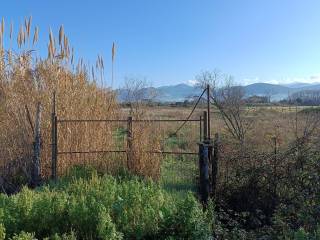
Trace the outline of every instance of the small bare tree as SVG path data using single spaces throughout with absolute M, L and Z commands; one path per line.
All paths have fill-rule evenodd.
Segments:
M 245 138 L 247 132 L 250 128 L 251 122 L 246 116 L 248 113 L 245 108 L 245 104 L 244 97 L 245 94 L 243 89 L 241 86 L 237 86 L 233 84 L 233 80 L 231 76 L 223 75 L 217 69 L 212 72 L 202 72 L 197 78 L 198 84 L 201 88 L 205 88 L 209 85 L 211 89 L 211 94 L 210 98 L 213 104 L 217 107 L 220 112 L 227 129 L 230 134 L 242 145 L 244 144 Z M 223 86 L 218 88 L 218 87 L 222 82 Z
M 142 107 L 146 100 L 147 101 L 152 101 L 157 95 L 156 91 L 153 88 L 149 87 L 149 85 L 145 79 L 126 78 L 125 81 L 125 86 L 123 90 L 125 91 L 125 101 L 128 105 L 129 103 L 130 111 L 130 115 L 134 115 L 137 117 L 141 117 L 143 114 Z
M 242 87 L 238 86 L 233 86 L 228 78 L 226 85 L 215 92 L 215 96 L 212 98 L 215 105 L 219 110 L 225 123 L 228 130 L 235 139 L 238 140 L 241 145 L 245 144 L 244 143 L 247 131 L 249 130 L 251 125 L 251 121 L 247 118 L 248 112 L 245 107 L 244 95 L 244 91 Z
M 196 76 L 197 86 L 198 87 L 202 89 L 205 89 L 209 85 L 213 93 L 219 83 L 223 80 L 224 75 L 217 69 L 212 70 L 214 71 L 204 71 L 200 73 L 200 74 Z

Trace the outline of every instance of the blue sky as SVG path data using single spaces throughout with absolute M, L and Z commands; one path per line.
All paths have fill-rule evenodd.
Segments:
M 33 24 L 40 27 L 40 52 L 44 54 L 50 26 L 57 34 L 59 26 L 63 24 L 67 35 L 77 54 L 93 64 L 98 53 L 103 55 L 105 60 L 105 72 L 107 84 L 110 83 L 111 61 L 111 50 L 112 42 L 116 42 L 117 48 L 115 67 L 115 86 L 123 85 L 124 77 L 145 78 L 155 86 L 166 85 L 187 82 L 194 79 L 197 74 L 204 70 L 211 70 L 217 68 L 223 72 L 234 76 L 236 82 L 243 84 L 255 82 L 264 82 L 285 83 L 295 81 L 311 82 L 320 81 L 320 0 L 175 0 L 116 0 L 112 1 L 102 0 L 81 1 L 69 0 L 39 1 L 34 0 L 22 1 L 13 0 L 1 2 L 0 16 L 5 18 L 8 30 L 9 22 L 13 21 L 15 26 L 22 22 L 25 16 L 33 15 Z

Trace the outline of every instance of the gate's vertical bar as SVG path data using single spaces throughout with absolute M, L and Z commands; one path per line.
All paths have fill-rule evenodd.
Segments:
M 199 129 L 199 133 L 200 143 L 202 140 L 202 116 L 200 115 Z
M 57 174 L 58 158 L 58 122 L 57 117 L 55 114 L 54 123 L 55 128 L 54 135 L 54 143 L 55 141 L 54 156 L 55 159 L 54 164 L 55 162 L 54 167 L 54 171 L 55 175 L 54 176 L 54 180 L 57 180 L 57 176 L 58 172 Z
M 213 152 L 212 165 L 212 196 L 215 197 L 216 195 L 217 180 L 218 168 L 219 157 L 219 153 L 220 137 L 218 133 L 215 134 L 214 144 L 213 148 L 214 148 Z
M 132 168 L 132 137 L 132 116 L 129 116 L 127 122 L 127 166 L 130 171 Z
M 210 190 L 209 171 L 209 150 L 207 142 L 208 138 L 208 122 L 207 113 L 205 110 L 203 113 L 203 137 L 204 141 L 199 142 L 199 163 L 200 183 L 200 188 L 199 186 L 201 200 L 204 205 L 206 205 L 208 200 Z
M 209 172 L 209 160 L 208 156 L 209 152 L 208 150 L 208 146 L 205 142 L 201 142 L 200 144 L 199 142 L 199 158 L 200 186 L 200 194 L 201 202 L 206 206 L 208 201 L 210 189 Z
M 210 136 L 210 130 L 211 132 L 210 125 L 210 86 L 208 83 L 207 88 L 207 121 L 208 135 L 208 139 L 209 141 L 211 137 Z
M 207 126 L 208 122 L 207 113 L 205 110 L 203 113 L 203 122 L 204 120 L 203 126 L 204 124 L 203 129 L 203 139 L 206 140 L 208 139 L 208 124 Z

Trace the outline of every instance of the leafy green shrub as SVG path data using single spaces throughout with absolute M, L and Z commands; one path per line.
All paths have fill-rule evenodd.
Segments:
M 48 239 L 53 240 L 77 240 L 75 233 L 72 231 L 69 233 L 65 233 L 61 235 L 63 236 L 57 235 L 59 234 L 54 234 L 53 236 L 49 238 L 50 237 L 43 239 L 46 240 L 50 240 Z
M 18 234 L 14 234 L 14 236 L 10 239 L 13 240 L 36 240 L 34 236 L 34 234 L 24 232 L 23 230 L 22 232 Z
M 280 166 L 276 175 L 271 167 L 267 165 L 254 166 L 246 170 L 241 169 L 230 177 L 229 181 L 218 194 L 219 198 L 217 202 L 218 207 L 215 214 L 217 218 L 215 233 L 222 239 L 320 239 L 320 165 L 319 152 L 307 151 L 303 151 L 298 159 L 294 154 L 288 165 Z
M 5 233 L 5 229 L 3 225 L 4 224 L 0 224 L 0 240 L 4 240 L 6 235 Z
M 206 212 L 204 213 L 200 204 L 190 193 L 184 200 L 180 200 L 177 204 L 176 208 L 171 208 L 166 210 L 163 215 L 163 222 L 159 233 L 158 238 L 164 237 L 167 239 L 208 239 L 212 234 L 212 225 L 213 209 L 212 202 L 209 206 Z
M 282 191 L 281 193 L 283 201 L 282 201 L 274 215 L 274 228 L 276 232 L 276 235 L 282 235 L 293 239 L 320 239 L 320 187 L 319 183 L 320 179 L 320 163 L 318 158 L 309 158 L 303 168 L 294 173 L 290 180 L 283 183 L 281 187 Z M 296 238 L 299 236 L 304 236 L 304 238 Z
M 306 114 L 313 114 L 311 113 L 315 114 L 319 114 L 320 112 L 320 107 L 307 107 L 309 108 L 305 108 L 300 111 L 299 112 L 299 113 Z
M 254 166 L 244 171 L 244 170 L 236 172 L 234 176 L 228 184 L 224 187 L 224 191 L 220 194 L 222 199 L 219 203 L 220 208 L 223 210 L 221 216 L 223 222 L 230 222 L 231 219 L 238 223 L 243 228 L 249 231 L 257 229 L 271 224 L 272 220 L 272 215 L 275 209 L 275 203 L 277 200 L 277 196 L 274 192 L 271 180 L 273 180 L 270 168 L 266 166 Z
M 30 236 L 40 239 L 46 238 L 53 239 L 75 239 L 75 235 L 80 239 L 150 239 L 172 237 L 176 239 L 207 239 L 211 232 L 211 225 L 207 214 L 203 212 L 201 206 L 191 194 L 184 200 L 175 199 L 161 188 L 159 184 L 133 177 L 120 179 L 109 176 L 99 176 L 93 169 L 85 170 L 77 169 L 75 174 L 53 184 L 34 190 L 23 188 L 21 192 L 13 196 L 0 195 L 0 207 L 3 211 L 4 218 L 0 219 L 6 231 L 6 238 L 23 239 Z M 25 234 L 15 235 L 23 232 L 34 233 L 34 236 Z M 73 235 L 64 235 L 72 230 Z

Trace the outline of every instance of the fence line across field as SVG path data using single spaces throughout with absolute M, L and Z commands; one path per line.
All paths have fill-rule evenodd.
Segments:
M 65 154 L 88 154 L 105 153 L 125 153 L 128 151 L 126 150 L 97 150 L 92 151 L 63 151 L 56 153 L 60 155 Z M 145 151 L 145 153 L 156 154 L 163 154 L 180 155 L 198 155 L 198 152 L 188 152 L 170 151 Z
M 132 126 L 133 123 L 143 123 L 166 122 L 183 122 L 179 129 L 188 122 L 192 122 L 199 123 L 199 130 L 200 142 L 203 135 L 202 133 L 205 119 L 202 116 L 198 119 L 189 119 L 191 118 L 183 119 L 133 119 L 131 116 L 126 119 L 58 119 L 55 111 L 53 111 L 52 116 L 52 178 L 57 179 L 58 155 L 83 154 L 106 154 L 110 153 L 127 154 L 127 158 L 130 159 L 131 158 L 132 144 L 133 131 Z M 97 122 L 114 123 L 127 123 L 127 145 L 126 149 L 116 150 L 100 150 L 78 151 L 72 151 L 74 150 L 66 151 L 59 151 L 58 146 L 59 137 L 58 132 L 59 125 L 68 124 L 91 123 Z M 162 151 L 145 151 L 145 153 L 153 154 L 172 155 L 198 155 L 198 152 L 169 151 Z
M 127 162 L 129 170 L 133 159 L 133 142 L 134 136 L 133 127 L 133 123 L 173 122 L 181 122 L 181 123 L 172 136 L 177 136 L 177 133 L 184 127 L 187 122 L 194 122 L 199 123 L 199 133 L 200 141 L 198 142 L 199 152 L 162 151 L 160 150 L 155 151 L 150 150 L 144 152 L 151 154 L 162 154 L 185 155 L 198 155 L 199 157 L 200 188 L 201 201 L 206 205 L 210 192 L 215 195 L 218 160 L 218 135 L 215 136 L 215 142 L 213 142 L 210 136 L 210 87 L 208 84 L 199 97 L 186 119 L 133 119 L 131 115 L 126 119 L 58 119 L 56 111 L 56 104 L 55 93 L 53 94 L 52 127 L 52 178 L 56 180 L 57 178 L 58 155 L 67 154 L 83 154 L 116 153 L 125 153 L 127 157 Z M 114 122 L 119 123 L 126 123 L 126 141 L 127 143 L 125 149 L 116 150 L 112 149 L 108 150 L 107 149 L 83 151 L 79 150 L 61 151 L 58 150 L 58 143 L 59 139 L 58 130 L 58 125 L 69 123 L 71 124 L 86 123 L 90 122 L 101 122 L 110 123 Z M 191 119 L 191 118 L 201 99 L 206 92 L 207 94 L 207 111 L 204 111 L 202 116 L 197 119 Z M 164 140 L 170 139 L 171 135 Z M 211 164 L 211 174 L 209 170 Z
M 64 123 L 91 122 L 128 122 L 128 120 L 122 119 L 57 119 L 57 122 L 60 123 Z M 132 119 L 132 122 L 173 122 L 199 122 L 203 120 L 197 119 L 156 119 Z

